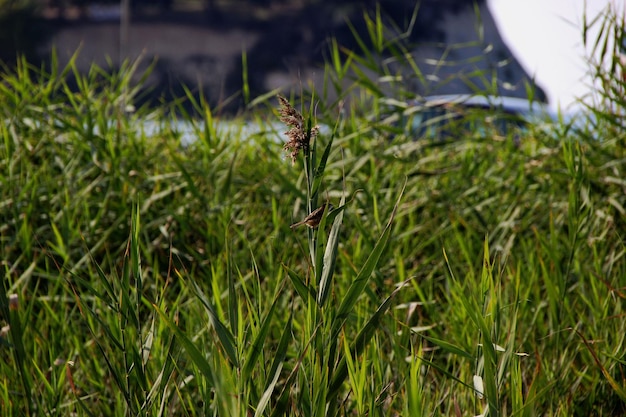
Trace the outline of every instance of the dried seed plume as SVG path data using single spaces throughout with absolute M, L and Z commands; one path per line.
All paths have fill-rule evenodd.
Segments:
M 285 134 L 288 138 L 283 148 L 288 153 L 294 165 L 298 155 L 302 151 L 307 156 L 310 149 L 310 141 L 315 139 L 319 132 L 319 127 L 315 126 L 311 128 L 310 132 L 306 131 L 304 120 L 303 116 L 289 103 L 287 99 L 280 95 L 277 96 L 280 104 L 280 108 L 279 112 L 281 121 L 287 125 L 289 129 Z

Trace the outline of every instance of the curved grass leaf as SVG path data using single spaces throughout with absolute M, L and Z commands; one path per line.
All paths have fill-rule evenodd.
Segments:
M 207 380 L 212 386 L 215 380 L 211 366 L 211 365 L 206 359 L 203 354 L 188 336 L 155 304 L 152 304 L 153 308 L 158 314 L 170 330 L 172 330 L 178 340 L 184 348 L 194 364 Z
M 257 335 L 248 350 L 248 354 L 243 365 L 242 376 L 243 381 L 251 378 L 252 372 L 262 352 L 263 346 L 270 328 L 273 323 L 274 313 L 276 309 L 277 303 L 280 299 L 280 294 L 278 294 L 275 299 L 262 323 Z
M 315 169 L 311 195 L 316 196 L 322 181 L 323 176 L 331 149 L 334 141 L 335 133 L 339 124 L 339 120 L 338 120 L 327 144 L 321 157 L 318 165 Z
M 218 337 L 220 344 L 226 353 L 229 360 L 233 365 L 238 367 L 239 363 L 234 342 L 235 338 L 225 325 L 219 318 L 215 309 L 206 296 L 199 287 L 195 281 L 190 280 L 192 290 L 204 306 L 209 316 L 210 321 L 214 328 Z
M 353 358 L 361 354 L 374 334 L 380 327 L 380 322 L 383 316 L 386 312 L 391 307 L 391 303 L 395 297 L 405 285 L 401 285 L 387 297 L 359 332 L 357 336 L 350 346 L 350 351 Z M 335 396 L 348 376 L 348 366 L 346 357 L 342 357 L 337 367 L 330 380 L 327 398 L 335 398 Z M 331 403 L 331 409 L 334 407 Z
M 281 338 L 274 354 L 274 359 L 271 366 L 270 370 L 269 375 L 275 375 L 279 367 L 282 367 L 282 363 L 287 355 L 289 343 L 292 339 L 292 325 L 293 317 L 294 316 L 290 315 L 287 323 L 284 328 L 282 333 Z
M 297 292 L 305 303 L 305 306 L 308 302 L 309 297 L 315 299 L 315 294 L 312 288 L 310 288 L 300 276 L 294 271 L 287 266 L 283 264 L 283 268 L 286 270 L 289 277 Z
M 257 406 L 254 416 L 257 417 L 262 415 L 270 400 L 275 387 L 277 382 L 280 375 L 280 371 L 282 370 L 282 361 L 278 366 L 270 383 L 264 392 Z
M 323 257 L 323 265 L 319 282 L 319 290 L 317 299 L 318 305 L 323 306 L 325 303 L 330 292 L 335 263 L 336 263 L 337 251 L 339 240 L 339 234 L 343 220 L 343 216 L 344 212 L 343 207 L 345 207 L 345 196 L 342 196 L 341 203 L 341 210 L 335 215 Z
M 406 185 L 406 180 L 394 206 L 392 213 L 386 226 L 365 263 L 349 288 L 338 309 L 336 315 L 332 333 L 334 339 L 338 335 L 341 327 L 352 310 L 356 302 L 363 292 L 373 272 L 376 267 L 382 253 L 386 246 L 390 236 L 391 230 L 391 226 L 401 198 L 404 192 Z
M 421 335 L 421 337 L 429 341 L 434 345 L 439 347 L 444 350 L 454 355 L 460 356 L 469 359 L 474 359 L 474 356 L 460 347 L 444 340 L 439 339 L 425 335 Z

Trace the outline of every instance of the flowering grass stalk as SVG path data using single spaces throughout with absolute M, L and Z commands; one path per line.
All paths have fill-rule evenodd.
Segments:
M 279 96 L 280 108 L 280 118 L 290 129 L 285 133 L 288 139 L 283 148 L 290 153 L 293 166 L 301 153 L 304 161 L 304 174 L 307 180 L 305 193 L 308 197 L 309 216 L 321 218 L 309 227 L 308 237 L 314 280 L 305 280 L 291 268 L 287 268 L 290 277 L 310 313 L 306 316 L 309 321 L 302 327 L 309 330 L 304 337 L 312 342 L 312 349 L 306 349 L 305 357 L 310 363 L 316 383 L 309 386 L 309 390 L 316 393 L 310 399 L 312 408 L 320 411 L 319 415 L 335 415 L 339 401 L 338 395 L 349 374 L 349 366 L 363 351 L 375 333 L 381 319 L 391 305 L 391 301 L 399 289 L 387 297 L 364 325 L 357 331 L 346 323 L 358 300 L 363 293 L 388 241 L 395 210 L 367 260 L 354 279 L 341 301 L 331 298 L 341 229 L 346 201 L 344 193 L 337 209 L 330 211 L 324 207 L 331 207 L 328 201 L 316 209 L 318 196 L 323 188 L 324 173 L 333 142 L 331 137 L 318 163 L 316 153 L 319 127 L 312 124 L 310 115 L 306 120 L 284 97 Z M 326 236 L 326 218 L 332 219 L 332 226 Z M 343 337 L 347 334 L 356 334 L 355 339 L 351 343 Z M 309 381 L 300 377 L 301 384 L 308 385 Z

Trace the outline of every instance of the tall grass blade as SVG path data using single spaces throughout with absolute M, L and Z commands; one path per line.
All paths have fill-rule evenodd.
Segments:
M 334 131 L 328 142 L 320 159 L 319 163 L 315 169 L 314 173 L 314 177 L 311 190 L 312 190 L 311 195 L 315 196 L 318 194 L 319 188 L 322 182 L 324 173 L 328 159 L 334 140 Z
M 370 278 L 372 273 L 376 267 L 383 251 L 385 249 L 391 233 L 391 226 L 401 198 L 404 192 L 406 185 L 406 180 L 395 204 L 388 222 L 365 263 L 350 286 L 347 292 L 337 310 L 335 321 L 333 325 L 333 335 L 338 335 L 341 327 L 351 312 L 358 299 L 363 292 Z
M 340 238 L 339 234 L 343 220 L 345 200 L 345 194 L 340 202 L 341 209 L 334 219 L 332 225 L 324 253 L 323 260 L 323 265 L 319 282 L 319 287 L 317 300 L 318 306 L 324 306 L 329 295 L 332 283 L 332 279 L 334 272 L 337 254 L 337 250 Z
M 289 349 L 289 345 L 292 340 L 292 330 L 293 332 L 292 326 L 293 316 L 289 315 L 288 321 L 284 327 L 282 334 L 275 352 L 271 367 L 268 375 L 275 375 L 280 372 L 279 368 L 281 368 L 284 361 L 287 356 Z M 265 387 L 267 390 L 268 386 Z
M 193 292 L 205 308 L 209 316 L 210 321 L 215 331 L 219 341 L 226 354 L 231 364 L 237 367 L 240 365 L 237 356 L 236 349 L 234 343 L 235 339 L 233 335 L 228 329 L 224 323 L 220 320 L 214 307 L 195 281 L 190 280 L 190 285 Z
M 175 335 L 176 339 L 183 347 L 196 367 L 207 380 L 210 385 L 215 385 L 215 379 L 211 364 L 206 359 L 204 355 L 196 345 L 168 316 L 160 307 L 155 304 L 152 304 L 153 308 L 166 325 Z
M 315 299 L 315 293 L 312 287 L 308 286 L 304 280 L 294 271 L 287 266 L 283 264 L 283 268 L 287 271 L 288 276 L 293 284 L 296 291 L 306 305 L 308 302 L 309 298 Z
M 467 359 L 473 359 L 474 356 L 459 346 L 443 340 L 425 335 L 421 335 L 421 337 L 444 350 L 453 354 L 459 356 L 463 357 Z
M 263 414 L 270 400 L 280 376 L 280 373 L 282 369 L 282 361 L 278 366 L 269 384 L 265 390 L 256 408 L 254 416 L 259 417 Z
M 31 388 L 31 379 L 27 372 L 26 365 L 28 361 L 24 344 L 24 334 L 19 312 L 19 299 L 17 299 L 17 305 L 12 305 L 5 286 L 8 285 L 8 280 L 2 278 L 2 283 L 0 283 L 0 311 L 5 319 L 8 323 L 10 340 L 11 344 L 10 348 L 14 363 L 18 373 L 17 377 L 22 387 L 22 395 L 26 400 L 26 411 L 29 415 L 34 412 L 35 400 L 32 395 Z M 17 297 L 16 293 L 10 297 Z
M 280 294 L 277 294 L 259 329 L 255 337 L 250 346 L 242 368 L 242 376 L 243 380 L 248 380 L 252 378 L 252 373 L 260 358 L 270 329 L 273 322 L 275 312 L 280 298 Z
M 381 321 L 384 315 L 390 308 L 394 299 L 403 288 L 402 284 L 395 290 L 383 301 L 374 313 L 360 330 L 355 339 L 350 345 L 351 357 L 356 358 L 361 354 L 375 333 L 380 330 Z M 335 397 L 344 382 L 348 376 L 348 369 L 346 357 L 342 357 L 330 380 L 328 392 L 328 398 L 331 399 Z M 334 407 L 331 403 L 330 407 L 333 409 Z
M 250 89 L 248 77 L 248 68 L 247 53 L 244 47 L 242 50 L 242 86 L 244 105 L 248 105 L 250 102 Z

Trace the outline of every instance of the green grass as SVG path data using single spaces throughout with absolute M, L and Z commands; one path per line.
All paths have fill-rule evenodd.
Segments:
M 268 125 L 268 132 L 245 138 L 236 128 L 226 133 L 206 103 L 190 94 L 183 98 L 194 110 L 190 113 L 179 102 L 159 109 L 129 108 L 139 92 L 132 63 L 113 73 L 95 67 L 86 76 L 75 73 L 73 64 L 50 73 L 21 62 L 16 71 L 5 71 L 0 89 L 0 249 L 4 276 L 0 288 L 0 415 L 159 416 L 165 415 L 218 416 L 427 415 L 554 416 L 626 414 L 624 289 L 626 285 L 625 133 L 616 116 L 625 110 L 617 92 L 624 82 L 607 74 L 601 100 L 591 105 L 595 118 L 581 130 L 562 124 L 520 132 L 519 146 L 512 138 L 462 131 L 450 141 L 414 141 L 380 120 L 381 85 L 396 77 L 369 55 L 342 51 L 334 43 L 321 100 L 306 92 L 289 100 L 307 123 L 330 126 L 292 166 L 278 139 L 285 136 L 269 127 L 278 120 L 278 103 L 274 96 L 253 100 L 248 116 Z M 384 39 L 381 17 L 367 17 L 375 51 L 389 50 L 398 61 L 405 58 L 402 39 Z M 321 229 L 292 229 L 288 226 L 328 199 L 339 209 L 327 214 Z M 197 141 L 182 147 L 176 117 L 192 125 Z M 157 121 L 161 129 L 149 137 L 140 128 L 148 121 Z M 354 68 L 370 67 L 380 78 L 365 77 Z M 78 79 L 78 91 L 71 91 L 65 80 L 69 74 Z M 330 89 L 340 94 L 336 103 L 329 103 Z

